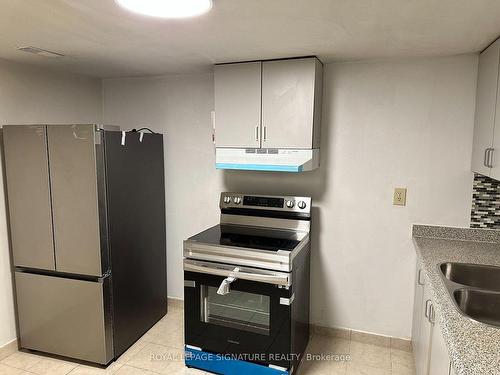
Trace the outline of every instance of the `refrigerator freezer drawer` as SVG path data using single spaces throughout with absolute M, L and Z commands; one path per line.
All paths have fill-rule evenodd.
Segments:
M 113 357 L 110 309 L 105 303 L 107 294 L 110 286 L 109 277 L 100 282 L 79 280 L 21 272 L 15 272 L 20 338 L 20 347 L 28 349 L 36 350 L 106 365 Z

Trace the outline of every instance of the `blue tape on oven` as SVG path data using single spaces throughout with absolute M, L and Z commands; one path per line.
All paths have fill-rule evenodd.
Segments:
M 230 358 L 226 356 L 200 351 L 186 347 L 185 350 L 185 364 L 188 366 L 223 375 L 290 375 L 289 372 L 253 363 Z

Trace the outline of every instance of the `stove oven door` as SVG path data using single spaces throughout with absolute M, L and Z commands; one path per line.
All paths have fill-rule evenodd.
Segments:
M 206 352 L 233 355 L 238 359 L 269 365 L 273 365 L 289 369 L 291 365 L 290 357 L 291 345 L 291 289 L 283 285 L 283 274 L 287 279 L 289 274 L 257 269 L 245 268 L 235 273 L 221 270 L 235 267 L 209 262 L 194 262 L 198 267 L 203 263 L 202 272 L 189 271 L 197 267 L 185 265 L 184 277 L 185 281 L 184 295 L 185 299 L 185 344 L 199 348 Z M 233 274 L 237 279 L 232 282 L 228 293 L 223 295 L 217 293 L 222 281 Z

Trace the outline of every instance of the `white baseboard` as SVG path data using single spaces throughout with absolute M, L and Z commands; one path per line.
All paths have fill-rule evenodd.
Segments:
M 16 352 L 18 349 L 18 341 L 19 340 L 15 339 L 10 342 L 7 343 L 0 347 L 0 360 L 1 360 Z
M 343 328 L 337 328 L 327 327 L 311 324 L 311 330 L 313 334 L 346 339 L 380 346 L 389 347 L 395 349 L 412 352 L 411 339 L 393 337 L 372 333 Z
M 379 346 L 389 347 L 395 349 L 411 352 L 412 350 L 411 340 L 406 338 L 401 338 L 382 335 L 369 332 L 359 331 L 345 328 L 331 327 L 326 327 L 314 324 L 311 324 L 311 334 L 340 338 L 362 342 Z M 173 297 L 168 297 L 168 304 L 170 308 L 183 308 L 184 302 L 183 298 Z

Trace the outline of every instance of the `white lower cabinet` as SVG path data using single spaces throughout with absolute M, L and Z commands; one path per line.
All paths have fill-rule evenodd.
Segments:
M 450 373 L 451 363 L 449 357 L 448 351 L 443 337 L 441 332 L 441 328 L 438 323 L 434 323 L 432 330 L 431 338 L 430 342 L 429 363 L 429 375 L 449 375 Z M 437 322 L 438 320 L 437 314 L 433 313 L 434 317 L 434 321 Z
M 447 348 L 438 323 L 438 318 L 434 308 L 427 280 L 418 262 L 417 263 L 413 316 L 412 341 L 417 375 L 453 375 L 454 373 L 452 369 Z

